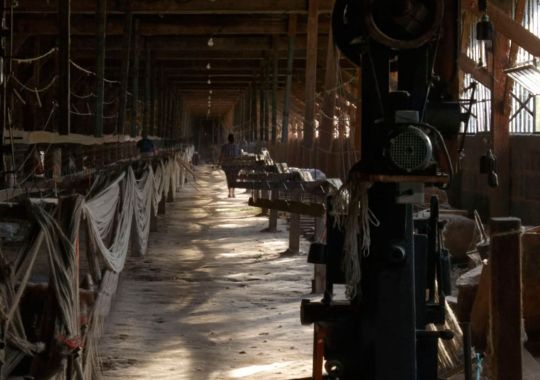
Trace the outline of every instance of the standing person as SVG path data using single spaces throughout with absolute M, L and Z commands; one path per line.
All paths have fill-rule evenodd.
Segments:
M 235 192 L 234 185 L 236 177 L 238 170 L 236 166 L 232 165 L 228 165 L 227 162 L 241 155 L 241 151 L 239 146 L 234 141 L 234 135 L 229 133 L 228 138 L 228 143 L 223 145 L 221 149 L 220 160 L 223 169 L 226 175 L 228 189 L 229 193 L 228 198 L 235 198 Z
M 143 157 L 148 157 L 154 155 L 155 155 L 155 148 L 153 143 L 152 140 L 151 141 L 145 133 L 139 141 L 138 141 L 136 145 L 140 152 Z

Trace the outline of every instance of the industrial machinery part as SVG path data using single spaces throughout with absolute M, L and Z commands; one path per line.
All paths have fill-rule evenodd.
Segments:
M 392 134 L 389 139 L 387 147 L 385 151 L 386 156 L 392 165 L 397 169 L 409 173 L 418 172 L 427 169 L 433 158 L 433 149 L 431 141 L 427 134 L 418 127 L 411 125 L 404 125 L 398 127 Z
M 335 42 L 344 55 L 353 62 L 359 64 L 365 39 L 372 39 L 383 45 L 393 49 L 412 49 L 420 47 L 432 40 L 435 40 L 443 18 L 443 2 L 436 0 L 361 0 L 357 1 L 343 0 L 336 0 L 332 19 Z
M 442 242 L 443 223 L 439 219 L 437 198 L 432 198 L 430 216 L 421 220 L 413 217 L 413 204 L 424 201 L 424 185 L 449 182 L 453 170 L 445 139 L 455 139 L 459 133 L 462 117 L 457 97 L 447 92 L 449 86 L 436 72 L 436 62 L 445 10 L 456 5 L 445 0 L 336 0 L 333 15 L 333 31 L 335 43 L 345 56 L 360 67 L 362 79 L 362 159 L 350 170 L 348 183 L 349 199 L 363 199 L 343 209 L 335 209 L 332 198 L 327 201 L 327 244 L 312 244 L 309 255 L 309 262 L 326 265 L 326 282 L 324 297 L 320 302 L 302 301 L 301 322 L 315 325 L 314 380 L 321 380 L 324 367 L 330 379 L 349 380 L 438 380 L 438 344 L 440 339 L 452 339 L 451 331 L 431 331 L 427 325 L 445 323 L 445 297 L 450 290 L 448 253 Z M 347 300 L 334 300 L 335 284 L 346 284 L 350 292 Z M 352 257 L 358 264 L 353 275 L 344 266 Z M 359 241 L 357 252 L 350 253 L 351 241 Z M 342 227 L 333 223 L 338 218 L 349 218 Z M 378 220 L 366 230 L 365 225 L 368 220 Z M 363 231 L 355 236 L 350 231 Z

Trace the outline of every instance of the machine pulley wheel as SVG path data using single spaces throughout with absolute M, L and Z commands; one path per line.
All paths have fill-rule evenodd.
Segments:
M 354 63 L 359 65 L 364 42 L 371 39 L 394 50 L 403 50 L 419 48 L 435 38 L 440 28 L 444 13 L 444 1 L 440 0 L 336 0 L 333 12 L 332 21 L 334 40 L 339 49 Z

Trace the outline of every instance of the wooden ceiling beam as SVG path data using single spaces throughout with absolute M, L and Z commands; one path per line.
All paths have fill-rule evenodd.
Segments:
M 208 52 L 216 52 L 253 51 L 268 50 L 267 55 L 271 53 L 270 49 L 273 49 L 272 40 L 272 36 L 264 36 L 247 36 L 213 37 L 213 47 L 208 46 L 209 36 L 202 37 L 198 36 L 173 36 L 149 37 L 144 39 L 151 51 L 185 51 Z M 75 36 L 71 38 L 73 51 L 95 50 L 96 41 L 94 37 Z M 117 51 L 122 49 L 122 40 L 121 36 L 111 36 L 107 41 L 107 51 Z M 277 36 L 275 48 L 284 55 L 288 48 L 287 36 Z M 305 36 L 299 36 L 297 40 L 296 50 L 306 50 L 306 40 Z M 321 37 L 321 41 L 319 46 L 319 50 L 324 50 L 327 42 L 327 38 Z
M 237 15 L 225 17 L 203 16 L 194 16 L 172 16 L 161 18 L 156 16 L 139 18 L 140 25 L 138 34 L 143 37 L 166 36 L 198 36 L 248 35 L 287 35 L 287 22 L 285 17 L 265 16 L 254 17 L 250 15 Z M 56 36 L 58 32 L 58 23 L 56 17 L 52 15 L 30 15 L 16 18 L 14 30 L 19 35 Z M 71 32 L 73 36 L 94 36 L 96 28 L 95 16 L 77 15 L 72 17 L 72 28 Z M 123 17 L 114 15 L 107 18 L 107 36 L 119 36 L 123 35 L 124 24 Z M 330 25 L 329 17 L 321 18 L 320 27 L 320 32 L 327 35 Z M 306 33 L 306 21 L 299 23 L 299 34 Z
M 221 0 L 217 1 L 201 0 L 182 1 L 174 0 L 114 0 L 108 2 L 108 13 L 123 13 L 128 9 L 134 14 L 152 14 L 156 15 L 179 14 L 219 14 L 223 15 L 234 14 L 281 14 L 288 13 L 307 14 L 307 0 Z M 19 5 L 16 9 L 16 13 L 56 13 L 59 0 L 18 0 Z M 72 14 L 95 14 L 95 2 L 86 0 L 71 0 Z M 333 0 L 319 0 L 320 13 L 331 13 L 333 4 Z

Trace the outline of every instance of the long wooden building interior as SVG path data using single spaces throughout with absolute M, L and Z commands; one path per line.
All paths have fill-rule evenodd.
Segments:
M 540 0 L 1 0 L 0 26 L 0 380 L 324 380 L 540 380 L 540 20 Z

